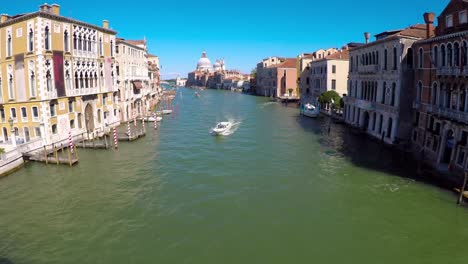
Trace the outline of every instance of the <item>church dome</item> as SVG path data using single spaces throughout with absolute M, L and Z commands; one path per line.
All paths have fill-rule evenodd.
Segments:
M 197 69 L 203 70 L 201 69 L 207 69 L 211 68 L 211 61 L 207 58 L 206 53 L 207 52 L 203 52 L 202 55 L 202 56 L 199 60 L 197 64 Z

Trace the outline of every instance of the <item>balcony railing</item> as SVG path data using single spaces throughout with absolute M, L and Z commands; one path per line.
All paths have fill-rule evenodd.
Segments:
M 378 103 L 376 103 L 376 109 L 380 111 L 389 113 L 398 114 L 399 109 L 394 106 Z
M 87 95 L 98 94 L 100 90 L 99 88 L 83 88 L 79 89 L 67 89 L 67 96 L 76 96 Z
M 358 69 L 358 72 L 361 73 L 378 73 L 380 70 L 380 65 L 360 65 Z
M 45 94 L 47 99 L 56 99 L 57 97 L 57 90 L 52 90 L 50 91 L 46 91 Z
M 440 67 L 436 69 L 436 74 L 439 76 L 459 76 L 461 73 L 461 69 L 458 67 Z M 463 72 L 465 72 L 464 70 Z
M 466 112 L 455 110 L 453 109 L 436 106 L 431 106 L 433 107 L 426 107 L 427 111 L 449 119 L 457 120 L 458 121 L 468 123 L 468 113 Z

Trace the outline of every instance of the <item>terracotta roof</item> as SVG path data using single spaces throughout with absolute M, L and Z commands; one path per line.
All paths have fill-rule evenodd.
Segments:
M 157 55 L 149 54 L 148 53 L 148 57 L 159 57 Z
M 347 49 L 343 49 L 324 58 L 327 60 L 349 60 L 349 51 Z
M 385 42 L 389 40 L 394 39 L 400 37 L 406 37 L 424 39 L 427 37 L 426 29 L 426 25 L 422 24 L 416 24 L 402 30 L 392 31 L 386 31 L 389 32 L 396 32 L 396 33 L 389 35 L 385 37 L 361 46 L 352 48 L 357 50 L 369 47 L 378 44 Z M 378 36 L 384 34 L 382 33 L 375 35 Z
M 297 64 L 297 60 L 294 58 L 287 58 L 285 61 L 279 64 L 272 66 L 272 68 L 296 68 Z
M 137 45 L 135 46 L 142 45 L 146 45 L 146 40 L 126 40 L 126 42 L 132 45 Z

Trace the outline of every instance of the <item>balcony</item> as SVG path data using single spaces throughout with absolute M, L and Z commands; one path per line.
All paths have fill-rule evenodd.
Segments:
M 436 70 L 436 74 L 439 76 L 460 76 L 461 73 L 461 69 L 458 67 L 438 67 Z M 465 69 L 463 72 L 465 73 Z
M 360 65 L 357 71 L 359 72 L 357 73 L 370 74 L 374 74 L 379 72 L 380 70 L 380 65 Z
M 46 91 L 45 93 L 46 99 L 57 99 L 57 90 L 54 90 L 50 91 Z
M 439 116 L 442 117 L 452 120 L 460 121 L 461 122 L 468 123 L 468 112 L 465 112 L 452 109 L 438 106 L 434 105 L 426 105 L 425 109 L 426 108 L 427 112 L 429 112 Z
M 372 111 L 376 109 L 376 103 L 370 101 L 359 99 L 360 100 L 356 100 L 355 105 L 356 106 L 362 109 Z
M 387 104 L 376 103 L 376 109 L 381 112 L 385 112 L 394 114 L 398 114 L 399 110 L 395 106 L 385 105 Z
M 72 89 L 67 89 L 67 96 L 78 96 L 87 95 L 98 94 L 99 92 L 99 88 L 95 87 L 97 88 L 90 88 Z

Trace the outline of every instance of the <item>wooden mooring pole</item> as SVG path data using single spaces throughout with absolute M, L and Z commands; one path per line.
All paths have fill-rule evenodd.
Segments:
M 463 201 L 464 191 L 467 183 L 468 177 L 468 172 L 466 172 L 465 171 L 463 184 L 460 190 L 460 194 L 458 199 L 457 204 L 461 204 Z
M 72 163 L 71 150 L 70 148 L 67 148 L 68 152 L 67 150 L 68 154 L 69 166 L 72 167 Z
M 48 157 L 46 147 L 44 144 L 44 154 L 46 165 L 48 164 Z
M 58 151 L 56 146 L 54 144 L 54 155 L 56 159 L 56 164 L 59 165 Z

